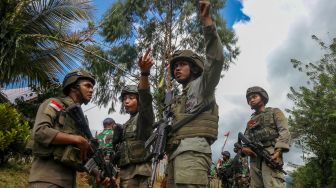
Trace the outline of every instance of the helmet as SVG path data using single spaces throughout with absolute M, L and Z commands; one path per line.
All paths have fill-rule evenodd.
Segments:
M 230 157 L 230 152 L 228 151 L 223 151 L 221 154 L 224 156 L 228 157 L 229 159 Z
M 262 88 L 258 86 L 253 86 L 255 87 L 251 87 L 247 89 L 246 94 L 246 98 L 248 101 L 248 96 L 253 93 L 256 93 L 260 94 L 263 99 L 265 104 L 267 104 L 267 103 L 269 99 L 269 97 L 266 91 Z
M 111 124 L 115 124 L 115 121 L 111 118 L 106 118 L 105 120 L 104 118 L 103 125 L 104 126 Z
M 138 95 L 138 87 L 135 85 L 128 85 L 124 87 L 121 92 L 120 100 L 122 100 L 124 96 L 124 95 L 129 94 L 134 94 Z
M 191 63 L 196 66 L 200 68 L 201 72 L 199 73 L 202 73 L 204 69 L 204 62 L 203 58 L 202 58 L 198 55 L 192 51 L 190 50 L 178 50 L 174 52 L 170 60 L 170 67 L 172 78 L 174 78 L 174 64 L 178 61 L 186 61 Z
M 68 87 L 69 86 L 74 83 L 80 79 L 87 79 L 91 81 L 94 86 L 95 84 L 95 80 L 94 75 L 86 71 L 82 70 L 80 70 L 76 69 L 76 70 L 69 72 L 65 77 L 63 81 L 63 93 L 66 94 L 67 94 L 66 91 Z

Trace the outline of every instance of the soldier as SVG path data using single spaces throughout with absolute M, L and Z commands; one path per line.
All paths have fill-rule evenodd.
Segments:
M 110 155 L 113 155 L 113 147 L 112 140 L 114 132 L 114 128 L 117 126 L 115 122 L 112 118 L 106 118 L 103 122 L 104 130 L 99 134 L 98 134 L 96 138 L 98 139 L 99 143 L 99 147 L 103 148 L 104 150 L 105 159 L 108 161 L 110 161 L 110 157 L 114 157 Z
M 218 176 L 220 177 L 221 181 L 222 188 L 231 188 L 233 183 L 233 176 L 232 161 L 230 158 L 230 154 L 228 151 L 224 151 L 221 153 L 222 155 L 223 160 L 222 160 L 220 168 L 218 170 Z
M 289 133 L 287 120 L 282 111 L 277 108 L 265 107 L 269 99 L 267 92 L 263 88 L 256 86 L 247 89 L 246 96 L 247 101 L 251 108 L 255 111 L 248 122 L 244 135 L 253 142 L 260 143 L 272 155 L 272 159 L 279 163 L 283 163 L 282 153 L 290 151 L 289 150 L 290 133 Z M 284 178 L 283 173 L 270 168 L 267 164 L 248 147 L 243 147 L 242 152 L 250 156 L 251 183 L 250 187 L 254 188 L 255 187 L 276 188 L 285 187 Z
M 81 70 L 75 70 L 66 75 L 63 82 L 63 92 L 66 97 L 64 98 L 51 98 L 45 101 L 41 104 L 37 113 L 34 126 L 32 132 L 32 151 L 34 157 L 29 178 L 29 187 L 33 188 L 52 187 L 63 187 L 67 188 L 76 186 L 76 171 L 83 170 L 83 161 L 87 161 L 87 155 L 90 150 L 90 146 L 88 140 L 84 137 L 78 134 L 79 131 L 75 124 L 74 120 L 69 116 L 65 110 L 67 107 L 76 103 L 81 104 L 86 104 L 91 100 L 93 93 L 93 87 L 95 84 L 95 80 L 92 74 Z M 104 180 L 103 184 L 108 183 L 108 178 Z
M 218 125 L 218 108 L 215 102 L 215 88 L 219 81 L 224 62 L 223 47 L 210 14 L 210 1 L 199 1 L 200 17 L 202 23 L 204 27 L 204 32 L 206 47 L 206 61 L 191 50 L 182 50 L 174 52 L 170 61 L 170 65 L 172 76 L 183 88 L 182 95 L 177 96 L 172 103 L 171 110 L 173 114 L 172 125 L 173 130 L 167 144 L 167 153 L 169 158 L 167 170 L 168 174 L 167 183 L 167 187 L 171 188 L 176 187 L 205 187 L 208 183 L 208 174 L 211 164 L 211 150 L 210 145 L 217 139 Z M 182 124 L 180 121 L 192 116 L 193 120 Z
M 152 127 L 154 120 L 154 114 L 152 104 L 152 97 L 150 93 L 150 88 L 148 76 L 150 75 L 150 69 L 153 64 L 153 62 L 149 55 L 149 51 L 147 51 L 145 55 L 138 60 L 139 67 L 141 72 L 140 81 L 138 87 L 133 85 L 125 86 L 122 90 L 120 99 L 126 112 L 130 114 L 130 118 L 123 126 L 123 135 L 118 147 L 120 154 L 118 166 L 120 167 L 120 187 L 130 188 L 137 187 L 142 188 L 148 186 L 149 177 L 151 176 L 151 167 L 150 158 L 146 155 L 149 155 L 149 151 L 146 151 L 145 146 L 145 142 L 152 132 Z
M 240 148 L 235 147 L 234 150 L 237 154 L 236 155 L 232 161 L 233 177 L 233 184 L 232 188 L 247 188 L 249 187 L 250 179 L 250 172 L 249 167 L 248 160 L 246 155 L 242 154 Z
M 97 138 L 99 143 L 99 147 L 103 149 L 103 151 L 104 157 L 106 162 L 111 163 L 114 159 L 113 141 L 112 141 L 114 134 L 114 130 L 117 126 L 116 122 L 111 118 L 106 118 L 105 120 L 104 118 L 103 124 L 104 130 L 95 137 Z M 103 186 L 101 186 L 94 182 L 92 182 L 92 188 L 99 188 Z M 116 187 L 116 185 L 114 184 L 112 184 L 108 187 L 111 188 Z

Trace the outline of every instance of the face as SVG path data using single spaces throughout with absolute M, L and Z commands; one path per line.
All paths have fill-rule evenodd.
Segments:
M 262 106 L 263 105 L 264 105 L 262 98 L 258 93 L 253 93 L 249 95 L 247 99 L 248 100 L 248 104 L 250 105 L 252 109 L 256 109 Z
M 174 65 L 174 74 L 175 80 L 179 83 L 183 84 L 188 82 L 190 78 L 191 71 L 189 63 L 185 61 L 177 61 Z
M 79 80 L 79 89 L 81 93 L 81 94 L 84 101 L 82 102 L 86 104 L 92 99 L 93 93 L 93 88 L 94 86 L 90 80 L 85 80 L 85 79 L 83 80 Z
M 137 102 L 137 95 L 135 94 L 125 94 L 123 97 L 123 104 L 125 108 L 125 110 L 126 112 L 132 114 L 137 112 L 138 105 Z

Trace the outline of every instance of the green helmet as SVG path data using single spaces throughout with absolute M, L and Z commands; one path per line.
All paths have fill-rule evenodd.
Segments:
M 170 67 L 172 78 L 174 78 L 174 64 L 178 61 L 186 61 L 193 64 L 194 65 L 200 68 L 201 72 L 199 73 L 202 73 L 204 69 L 204 62 L 203 58 L 202 58 L 198 55 L 192 51 L 190 50 L 178 50 L 174 52 L 170 60 Z
M 66 94 L 67 94 L 66 92 L 67 88 L 78 80 L 81 79 L 87 79 L 91 81 L 94 86 L 95 84 L 95 80 L 94 75 L 89 72 L 83 70 L 79 70 L 77 69 L 68 73 L 65 77 L 63 81 L 63 93 Z
M 124 95 L 129 94 L 134 94 L 138 95 L 138 87 L 135 85 L 127 85 L 122 89 L 121 93 L 120 100 L 123 100 Z
M 253 93 L 257 93 L 260 94 L 264 101 L 265 105 L 266 105 L 269 99 L 269 97 L 266 91 L 262 88 L 258 86 L 253 86 L 255 87 L 251 87 L 247 89 L 246 94 L 246 98 L 248 101 L 248 96 Z

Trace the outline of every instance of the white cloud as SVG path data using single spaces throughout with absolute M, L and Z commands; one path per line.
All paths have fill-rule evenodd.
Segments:
M 236 64 L 232 66 L 218 86 L 216 95 L 220 108 L 220 119 L 219 138 L 212 147 L 213 151 L 213 158 L 215 161 L 219 157 L 220 149 L 223 143 L 223 133 L 227 131 L 232 131 L 226 147 L 232 154 L 233 143 L 237 136 L 238 130 L 244 130 L 247 120 L 252 112 L 246 103 L 245 94 L 247 88 L 256 85 L 262 86 L 268 91 L 270 98 L 268 106 L 279 107 L 284 110 L 291 107 L 292 102 L 288 100 L 286 96 L 289 91 L 289 86 L 299 86 L 305 84 L 305 77 L 292 68 L 290 59 L 295 58 L 304 61 L 308 61 L 312 62 L 320 59 L 321 53 L 317 44 L 311 38 L 312 33 L 326 41 L 330 41 L 331 37 L 335 37 L 336 26 L 333 21 L 334 13 L 336 9 L 336 1 L 328 0 L 258 0 L 252 1 L 248 0 L 243 0 L 243 13 L 247 15 L 251 18 L 249 22 L 236 23 L 233 27 L 238 37 L 238 44 L 241 50 L 241 53 L 237 60 Z M 301 150 L 297 148 L 293 148 L 292 152 L 286 154 L 287 161 L 294 163 L 303 164 L 299 154 Z

